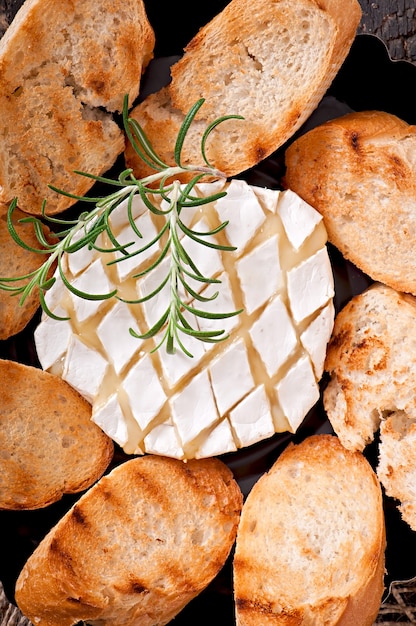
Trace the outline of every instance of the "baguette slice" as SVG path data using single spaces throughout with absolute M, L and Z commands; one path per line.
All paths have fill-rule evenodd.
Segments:
M 11 278 L 27 274 L 39 268 L 45 260 L 43 255 L 31 251 L 18 245 L 10 235 L 7 225 L 7 206 L 0 204 L 0 278 Z M 19 304 L 20 295 L 12 296 L 9 291 L 0 290 L 0 340 L 5 340 L 23 330 L 32 318 L 40 305 L 39 295 L 35 290 L 27 297 L 23 305 Z M 12 216 L 13 224 L 18 234 L 26 244 L 37 249 L 41 246 L 34 233 L 33 225 L 18 221 L 28 216 L 17 208 Z M 43 230 L 46 238 L 51 238 L 51 234 L 48 228 L 44 225 Z
M 21 610 L 37 626 L 69 626 L 83 619 L 93 624 L 119 626 L 137 625 L 150 626 L 167 624 L 185 605 L 205 587 L 223 566 L 234 542 L 242 504 L 242 495 L 229 469 L 216 458 L 186 462 L 150 455 L 130 460 L 120 465 L 91 488 L 46 536 L 24 566 L 16 584 L 16 600 Z
M 416 399 L 414 390 L 416 370 L 416 298 L 379 283 L 374 285 L 352 299 L 337 315 L 331 340 L 328 347 L 325 368 L 330 373 L 330 380 L 324 391 L 324 404 L 329 420 L 346 448 L 362 450 L 373 440 L 376 431 L 380 430 L 379 458 L 377 474 L 388 495 L 398 500 L 403 519 L 416 531 L 416 496 L 414 487 L 416 478 L 415 446 L 416 442 Z
M 298 445 L 290 444 L 267 474 L 260 478 L 248 496 L 243 508 L 238 532 L 234 561 L 234 577 L 237 626 L 315 625 L 371 626 L 378 612 L 383 590 L 385 535 L 385 529 L 380 485 L 370 465 L 361 453 L 347 451 L 336 437 L 331 435 L 313 435 Z
M 200 124 L 184 147 L 183 164 L 201 162 L 199 136 L 204 128 L 216 118 L 226 115 L 241 115 L 245 120 L 229 120 L 221 124 L 213 133 L 207 145 L 207 153 L 210 163 L 230 177 L 250 168 L 279 148 L 301 125 L 318 105 L 347 55 L 352 43 L 362 14 L 358 0 L 281 0 L 273 2 L 266 0 L 233 0 L 217 16 L 201 29 L 186 47 L 184 57 L 171 67 L 172 80 L 166 93 L 150 97 L 134 109 L 133 115 L 144 127 L 151 141 L 158 144 L 161 157 L 171 164 L 171 152 L 182 118 L 201 97 L 205 102 L 198 115 Z M 127 161 L 135 169 L 136 175 L 145 175 L 148 171 L 127 146 Z M 167 115 L 173 117 L 167 128 L 161 120 Z
M 59 378 L 36 368 L 5 360 L 0 361 L 0 508 L 13 510 L 41 508 L 59 500 L 64 493 L 75 493 L 87 488 L 101 476 L 111 461 L 113 454 L 113 442 L 91 420 L 91 406 L 66 383 Z
M 91 179 L 75 174 L 74 169 L 99 175 L 110 168 L 124 148 L 123 134 L 110 113 L 121 110 L 124 94 L 129 93 L 131 104 L 138 93 L 142 72 L 153 55 L 154 33 L 148 21 L 143 0 L 76 0 L 72 2 L 57 2 L 53 0 L 26 0 L 0 42 L 0 134 L 2 141 L 0 160 L 0 202 L 8 203 L 17 195 L 20 208 L 30 213 L 40 214 L 43 198 L 47 199 L 46 213 L 59 213 L 75 201 L 48 189 L 49 183 L 73 194 L 84 195 L 93 184 Z
M 285 185 L 293 190 L 323 215 L 330 242 L 338 248 L 344 256 L 374 280 L 384 283 L 398 290 L 416 294 L 416 258 L 414 252 L 414 235 L 416 228 L 416 127 L 408 124 L 394 115 L 379 111 L 365 111 L 345 115 L 317 127 L 294 141 L 286 152 L 286 164 Z

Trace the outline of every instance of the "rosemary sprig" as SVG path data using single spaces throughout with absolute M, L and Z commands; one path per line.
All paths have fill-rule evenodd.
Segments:
M 204 165 L 184 166 L 181 161 L 182 150 L 187 133 L 204 100 L 199 100 L 186 115 L 177 137 L 174 150 L 175 166 L 169 166 L 156 154 L 141 126 L 128 116 L 128 97 L 125 96 L 123 111 L 123 122 L 126 134 L 136 152 L 156 172 L 142 179 L 136 179 L 131 169 L 126 169 L 115 179 L 80 172 L 76 173 L 112 187 L 113 191 L 104 197 L 88 197 L 75 195 L 50 185 L 51 189 L 72 199 L 95 205 L 91 210 L 82 212 L 77 219 L 69 220 L 46 215 L 46 201 L 42 206 L 42 219 L 29 216 L 18 221 L 32 223 L 41 248 L 31 247 L 22 240 L 13 224 L 13 214 L 17 206 L 17 198 L 10 204 L 7 217 L 8 230 L 16 243 L 27 250 L 46 255 L 46 260 L 39 268 L 25 275 L 9 278 L 0 278 L 0 288 L 20 297 L 21 305 L 34 289 L 38 289 L 42 309 L 53 319 L 65 319 L 54 314 L 47 305 L 45 294 L 57 280 L 51 273 L 56 264 L 60 276 L 66 288 L 74 294 L 88 300 L 101 300 L 115 297 L 123 301 L 117 289 L 101 294 L 93 294 L 76 289 L 65 275 L 63 257 L 86 247 L 105 253 L 118 254 L 108 264 L 119 263 L 139 254 L 165 237 L 165 241 L 157 258 L 134 277 L 143 276 L 155 268 L 170 254 L 169 271 L 156 289 L 145 297 L 132 301 L 123 300 L 130 304 L 142 303 L 158 294 L 165 286 L 169 286 L 169 304 L 157 322 L 146 332 L 140 335 L 130 328 L 131 336 L 143 339 L 159 337 L 155 350 L 165 344 L 167 352 L 173 354 L 178 347 L 186 354 L 191 357 L 181 338 L 182 334 L 207 342 L 219 342 L 229 337 L 223 330 L 200 330 L 189 323 L 186 311 L 197 318 L 222 319 L 238 314 L 242 311 L 219 313 L 208 312 L 185 302 L 180 293 L 184 291 L 198 303 L 210 301 L 218 297 L 218 291 L 207 297 L 193 289 L 189 283 L 190 279 L 207 284 L 215 284 L 219 281 L 203 275 L 185 250 L 179 232 L 204 246 L 227 251 L 235 249 L 212 241 L 211 236 L 217 234 L 227 226 L 227 221 L 211 231 L 198 232 L 185 225 L 181 218 L 182 209 L 212 202 L 227 194 L 222 192 L 201 199 L 193 194 L 195 185 L 207 175 L 226 178 L 223 174 L 211 166 L 206 156 L 206 142 L 214 127 L 228 119 L 241 119 L 241 116 L 224 116 L 217 119 L 205 129 L 201 142 L 201 153 Z M 132 201 L 137 194 L 149 211 L 164 218 L 163 226 L 152 241 L 137 250 L 129 251 L 130 244 L 121 244 L 111 230 L 110 214 L 127 199 L 127 216 L 133 232 L 139 238 L 143 238 L 134 221 L 132 213 Z M 44 235 L 43 226 L 45 220 L 60 228 L 56 234 L 57 242 L 51 243 Z M 188 184 L 182 186 L 175 177 L 190 170 L 194 176 Z M 112 245 L 107 248 L 100 248 L 98 240 L 104 232 Z M 151 201 L 151 195 L 163 198 L 166 208 L 162 209 Z

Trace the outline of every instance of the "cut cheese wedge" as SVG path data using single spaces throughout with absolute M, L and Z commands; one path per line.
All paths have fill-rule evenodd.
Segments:
M 188 335 L 180 337 L 191 356 L 178 349 L 175 354 L 168 354 L 164 345 L 154 351 L 163 334 L 147 340 L 134 338 L 129 328 L 142 335 L 157 322 L 169 303 L 169 284 L 156 295 L 137 305 L 130 302 L 151 295 L 169 271 L 169 255 L 149 272 L 136 277 L 157 258 L 160 243 L 153 243 L 142 253 L 111 265 L 117 254 L 84 248 L 66 257 L 64 269 L 68 280 L 76 287 L 92 293 L 102 293 L 117 288 L 117 298 L 86 301 L 68 291 L 59 276 L 47 296 L 47 304 L 60 316 L 66 314 L 70 320 L 61 322 L 44 315 L 34 335 L 41 366 L 62 377 L 92 404 L 94 421 L 129 454 L 153 453 L 183 459 L 208 457 L 235 451 L 281 432 L 295 432 L 318 399 L 324 359 L 334 320 L 334 282 L 326 246 L 327 236 L 320 214 L 289 190 L 283 192 L 251 186 L 240 180 L 199 184 L 196 189 L 201 198 L 223 189 L 228 193 L 214 202 L 194 208 L 184 208 L 180 214 L 183 222 L 198 232 L 210 231 L 226 220 L 227 228 L 211 236 L 218 243 L 235 247 L 232 252 L 204 246 L 183 234 L 183 246 L 203 275 L 220 280 L 213 285 L 189 279 L 193 290 L 209 296 L 218 291 L 217 298 L 194 302 L 188 293 L 180 293 L 182 301 L 211 313 L 228 313 L 242 309 L 240 314 L 221 319 L 199 317 L 188 311 L 183 312 L 191 326 L 203 330 L 224 330 L 230 337 L 218 343 L 207 343 Z M 151 243 L 161 226 L 160 217 L 150 213 L 140 198 L 136 196 L 132 208 L 134 221 L 143 238 L 134 233 L 129 223 L 126 203 L 121 204 L 111 215 L 111 226 L 116 237 L 132 251 Z M 109 249 L 110 243 L 101 235 L 100 247 Z M 163 204 L 155 195 L 153 201 Z

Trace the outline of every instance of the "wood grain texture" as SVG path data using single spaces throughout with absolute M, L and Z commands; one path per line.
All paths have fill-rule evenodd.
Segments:
M 359 0 L 363 13 L 361 22 L 357 33 L 374 34 L 378 36 L 386 43 L 391 57 L 397 60 L 406 60 L 416 63 L 416 0 Z M 180 53 L 180 46 L 185 44 L 197 31 L 201 23 L 207 21 L 227 4 L 226 0 L 214 0 L 199 7 L 197 13 L 194 18 L 188 16 L 184 23 L 179 17 L 186 8 L 187 0 L 177 0 L 166 5 L 154 0 L 145 1 L 149 19 L 156 30 L 157 39 L 155 52 L 159 56 Z M 0 0 L 0 37 L 3 35 L 18 9 L 23 4 L 23 0 Z M 175 37 L 179 46 L 173 50 L 169 48 L 169 32 L 173 23 L 175 27 Z
M 374 34 L 381 38 L 386 44 L 392 59 L 416 62 L 416 4 L 415 0 L 359 0 L 363 13 L 361 23 L 358 30 L 359 33 Z

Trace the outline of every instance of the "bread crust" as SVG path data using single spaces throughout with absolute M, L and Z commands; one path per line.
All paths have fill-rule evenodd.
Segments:
M 134 458 L 118 466 L 90 489 L 47 535 L 24 566 L 16 585 L 16 600 L 23 613 L 40 626 L 68 626 L 82 619 L 95 620 L 100 624 L 144 625 L 167 624 L 195 596 L 207 585 L 223 566 L 234 542 L 242 504 L 242 495 L 229 469 L 215 458 L 186 462 L 148 455 Z
M 32 252 L 18 245 L 11 236 L 7 224 L 7 206 L 0 205 L 0 278 L 12 278 L 28 274 L 41 266 L 45 259 L 44 255 Z M 0 290 L 0 340 L 5 340 L 23 330 L 35 314 L 40 305 L 39 294 L 34 290 L 26 299 L 24 303 L 20 305 L 20 295 L 12 297 L 9 291 Z M 32 224 L 18 223 L 23 218 L 27 218 L 26 214 L 17 209 L 13 213 L 12 221 L 17 232 L 26 244 L 37 249 L 42 248 L 35 234 Z M 50 231 L 45 225 L 43 229 L 45 237 L 52 242 L 52 236 Z M 54 268 L 53 264 L 50 275 L 53 275 Z
M 383 591 L 385 531 L 381 489 L 375 473 L 361 453 L 347 451 L 336 436 L 328 435 L 313 435 L 297 445 L 290 444 L 275 463 L 269 472 L 261 477 L 248 496 L 243 508 L 237 538 L 234 562 L 234 580 L 237 622 L 238 626 L 314 625 L 371 626 L 378 612 Z
M 131 104 L 138 93 L 142 72 L 153 55 L 154 33 L 148 21 L 142 0 L 116 1 L 102 0 L 98 2 L 73 0 L 59 3 L 49 0 L 27 0 L 19 11 L 0 43 L 0 133 L 3 142 L 0 163 L 0 201 L 6 203 L 17 197 L 21 210 L 40 215 L 43 199 L 47 198 L 46 212 L 50 214 L 61 212 L 75 201 L 48 189 L 50 184 L 76 195 L 84 195 L 92 185 L 92 180 L 73 173 L 77 170 L 99 175 L 110 168 L 124 148 L 124 135 L 109 112 L 121 110 L 124 95 L 128 92 Z
M 302 124 L 316 107 L 334 78 L 352 44 L 361 15 L 359 3 L 354 0 L 327 0 L 318 2 L 314 0 L 280 0 L 276 1 L 258 0 L 248 3 L 244 0 L 232 0 L 225 9 L 199 31 L 185 49 L 184 56 L 171 67 L 172 80 L 164 94 L 151 96 L 133 110 L 133 115 L 143 125 L 151 141 L 158 144 L 160 155 L 171 164 L 171 153 L 181 119 L 201 97 L 206 101 L 197 116 L 201 127 L 184 147 L 183 160 L 185 164 L 201 162 L 199 138 L 202 130 L 217 118 L 228 115 L 242 115 L 244 120 L 227 120 L 213 133 L 206 146 L 211 164 L 230 177 L 249 169 L 284 144 Z M 127 146 L 129 164 L 134 162 L 135 174 L 140 177 L 147 171 Z M 167 112 L 172 119 L 166 134 L 165 124 L 158 125 L 159 118 Z
M 112 459 L 114 447 L 112 441 L 91 420 L 91 406 L 63 380 L 37 368 L 6 360 L 0 360 L 0 448 L 2 452 L 0 459 L 0 508 L 12 510 L 33 509 L 44 507 L 59 500 L 64 493 L 77 493 L 87 488 L 101 477 Z
M 414 490 L 416 471 L 414 452 L 416 437 L 416 400 L 414 392 L 414 374 L 416 366 L 416 298 L 379 283 L 353 298 L 337 315 L 331 340 L 328 346 L 325 368 L 331 377 L 322 397 L 325 409 L 332 426 L 345 446 L 353 450 L 363 450 L 374 438 L 375 432 L 380 431 L 379 457 L 376 471 L 388 495 L 398 500 L 403 519 L 416 531 L 416 500 Z
M 384 283 L 398 290 L 416 294 L 416 263 L 414 253 L 414 233 L 416 229 L 416 169 L 415 165 L 416 141 L 416 127 L 408 124 L 394 115 L 379 111 L 365 111 L 349 114 L 325 123 L 295 140 L 286 151 L 286 164 L 285 185 L 297 193 L 323 215 L 329 241 L 335 245 L 344 256 L 374 280 Z

